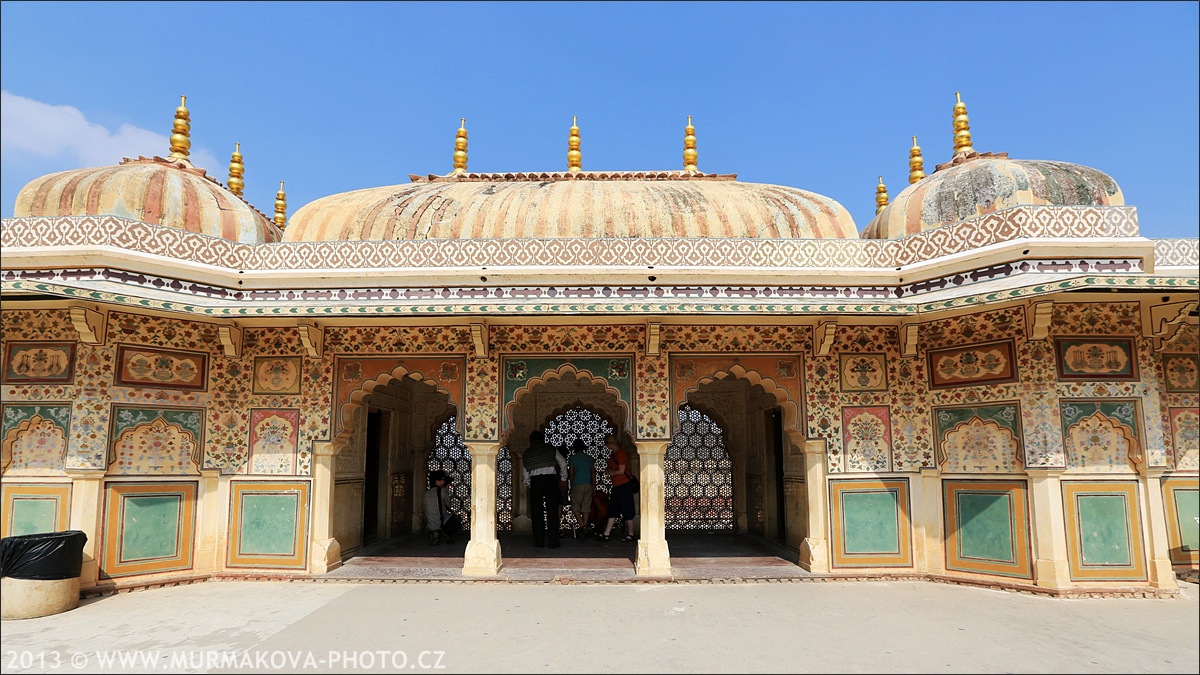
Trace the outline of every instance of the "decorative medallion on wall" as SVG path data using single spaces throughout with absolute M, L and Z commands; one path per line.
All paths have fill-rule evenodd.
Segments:
M 1163 364 L 1166 383 L 1166 391 L 1174 393 L 1186 393 L 1200 391 L 1200 357 L 1196 354 L 1163 354 Z
M 841 388 L 842 392 L 867 391 L 887 391 L 888 387 L 886 373 L 886 355 L 880 354 L 840 354 L 841 380 Z
M 6 345 L 4 357 L 3 383 L 73 383 L 75 346 L 75 342 L 10 342 Z
M 294 474 L 297 453 L 300 421 L 300 411 L 296 409 L 251 409 L 249 440 L 250 453 L 249 472 L 253 474 Z
M 849 471 L 887 472 L 891 470 L 891 426 L 888 406 L 874 406 L 872 407 L 842 407 L 842 426 L 843 442 Z
M 174 389 L 203 390 L 207 389 L 207 354 L 194 352 L 171 351 L 132 345 L 119 345 L 117 360 L 118 366 L 115 383 L 122 386 L 167 388 Z
M 1057 338 L 1055 342 L 1058 380 L 1063 381 L 1136 381 L 1138 376 L 1133 338 Z
M 301 380 L 300 375 L 302 358 L 298 356 L 255 356 L 254 367 L 253 394 L 301 394 Z
M 1018 374 L 1015 363 L 1013 341 L 1008 340 L 997 342 L 977 345 L 930 350 L 927 354 L 931 388 L 956 387 L 1013 382 L 1018 381 Z

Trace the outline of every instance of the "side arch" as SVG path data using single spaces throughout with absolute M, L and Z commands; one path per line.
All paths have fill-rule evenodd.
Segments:
M 412 368 L 399 364 L 390 370 L 363 381 L 346 395 L 346 400 L 338 406 L 338 430 L 329 441 L 343 446 L 349 442 L 354 433 L 354 414 L 363 404 L 363 399 L 380 387 L 385 387 L 394 380 L 406 378 L 431 386 L 434 390 L 447 396 L 447 400 L 453 411 L 438 424 L 443 423 L 452 416 L 456 417 L 456 427 L 460 435 L 464 433 L 465 427 L 464 415 L 455 401 L 454 393 L 445 388 L 440 381 Z
M 688 399 L 688 395 L 699 390 L 704 385 L 731 377 L 745 380 L 752 385 L 759 385 L 764 392 L 774 397 L 780 408 L 782 416 L 783 429 L 793 443 L 803 448 L 805 438 L 803 429 L 800 403 L 792 397 L 790 391 L 772 378 L 752 369 L 748 369 L 737 363 L 728 368 L 719 370 L 711 375 L 702 377 L 684 391 L 681 398 L 685 403 Z M 677 432 L 678 418 L 672 418 L 672 433 Z

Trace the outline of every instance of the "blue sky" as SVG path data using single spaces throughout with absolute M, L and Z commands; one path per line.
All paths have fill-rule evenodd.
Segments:
M 580 117 L 584 170 L 680 170 L 686 115 L 694 116 L 701 171 L 739 174 L 740 180 L 793 186 L 827 195 L 847 207 L 861 230 L 873 217 L 876 179 L 881 174 L 893 197 L 907 184 L 908 152 L 914 133 L 925 152 L 927 172 L 951 157 L 954 91 L 968 104 L 975 150 L 1088 165 L 1113 175 L 1139 213 L 1144 236 L 1197 237 L 1200 106 L 1198 3 L 684 3 L 4 3 L 0 6 L 0 75 L 3 91 L 2 214 L 11 217 L 17 192 L 28 180 L 53 171 L 116 163 L 124 156 L 166 152 L 173 111 L 185 93 L 192 116 L 193 160 L 223 182 L 234 141 L 243 145 L 247 199 L 269 214 L 279 180 L 286 180 L 290 212 L 317 198 L 346 190 L 409 182 L 408 174 L 449 173 L 458 118 L 467 117 L 471 171 L 564 171 L 571 115 Z

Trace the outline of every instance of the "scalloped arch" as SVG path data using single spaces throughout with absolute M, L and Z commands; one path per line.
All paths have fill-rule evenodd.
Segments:
M 562 379 L 566 374 L 572 374 L 590 384 L 602 384 L 605 393 L 610 395 L 616 400 L 625 419 L 625 424 L 618 424 L 599 412 L 593 410 L 613 424 L 614 429 L 628 434 L 632 418 L 630 404 L 622 399 L 619 391 L 610 385 L 605 378 L 594 375 L 588 370 L 577 369 L 573 364 L 567 363 L 556 368 L 544 371 L 541 375 L 529 379 L 524 386 L 514 392 L 513 400 L 506 404 L 503 415 L 503 427 L 500 436 L 503 442 L 507 442 L 507 437 L 513 430 L 513 414 L 524 398 L 536 388 L 550 381 Z
M 946 431 L 937 446 L 937 462 L 939 467 L 945 465 L 950 459 L 948 448 L 950 436 L 960 432 L 972 426 L 989 426 L 1005 434 L 1006 438 L 1011 442 L 1013 449 L 1013 457 L 1018 467 L 1024 468 L 1024 459 L 1021 445 L 1018 439 L 1010 429 L 1006 428 L 991 420 L 985 420 L 976 414 L 969 419 L 958 423 L 952 428 Z
M 357 389 L 350 392 L 346 402 L 342 404 L 339 412 L 341 420 L 340 430 L 329 442 L 347 442 L 353 436 L 354 424 L 353 414 L 361 407 L 363 398 L 372 393 L 378 388 L 386 386 L 393 381 L 406 378 L 430 386 L 436 391 L 447 396 L 448 404 L 454 411 L 452 415 L 456 417 L 456 429 L 461 435 L 464 431 L 465 421 L 460 413 L 451 393 L 439 385 L 437 380 L 427 377 L 419 371 L 409 369 L 401 363 L 390 371 L 381 374 L 375 378 L 364 380 Z M 450 418 L 445 417 L 439 424 Z
M 189 471 L 186 475 L 200 474 L 202 468 L 201 461 L 201 454 L 203 450 L 201 444 L 193 433 L 177 424 L 171 423 L 159 416 L 147 422 L 143 422 L 127 428 L 114 440 L 109 449 L 105 468 L 107 473 L 112 471 L 113 465 L 117 460 L 117 450 L 123 439 L 140 432 L 144 429 L 156 429 L 161 430 L 170 429 L 181 435 L 191 447 L 187 455 L 196 471 Z
M 802 447 L 805 439 L 801 424 L 800 406 L 797 401 L 793 400 L 789 391 L 769 376 L 765 376 L 753 369 L 747 369 L 737 363 L 726 369 L 720 370 L 709 376 L 702 377 L 691 387 L 684 391 L 683 399 L 686 403 L 689 394 L 712 382 L 732 377 L 748 381 L 752 385 L 760 385 L 765 393 L 772 395 L 780 406 L 783 416 L 783 428 L 794 443 Z M 678 417 L 671 417 L 672 431 L 678 428 Z

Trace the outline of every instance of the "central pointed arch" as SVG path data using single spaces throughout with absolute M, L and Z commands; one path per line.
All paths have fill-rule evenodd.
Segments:
M 618 414 L 614 415 L 609 411 L 598 409 L 591 410 L 607 419 L 613 426 L 615 431 L 623 431 L 629 434 L 632 421 L 632 411 L 630 402 L 623 397 L 622 392 L 614 386 L 604 377 L 593 374 L 590 370 L 578 368 L 574 363 L 565 363 L 554 368 L 545 370 L 539 375 L 527 378 L 524 385 L 512 392 L 512 397 L 505 405 L 503 415 L 503 427 L 500 438 L 507 440 L 514 430 L 515 426 L 514 419 L 516 410 L 527 402 L 527 398 L 536 390 L 552 382 L 567 379 L 573 379 L 592 385 L 602 386 L 602 391 L 616 402 Z

